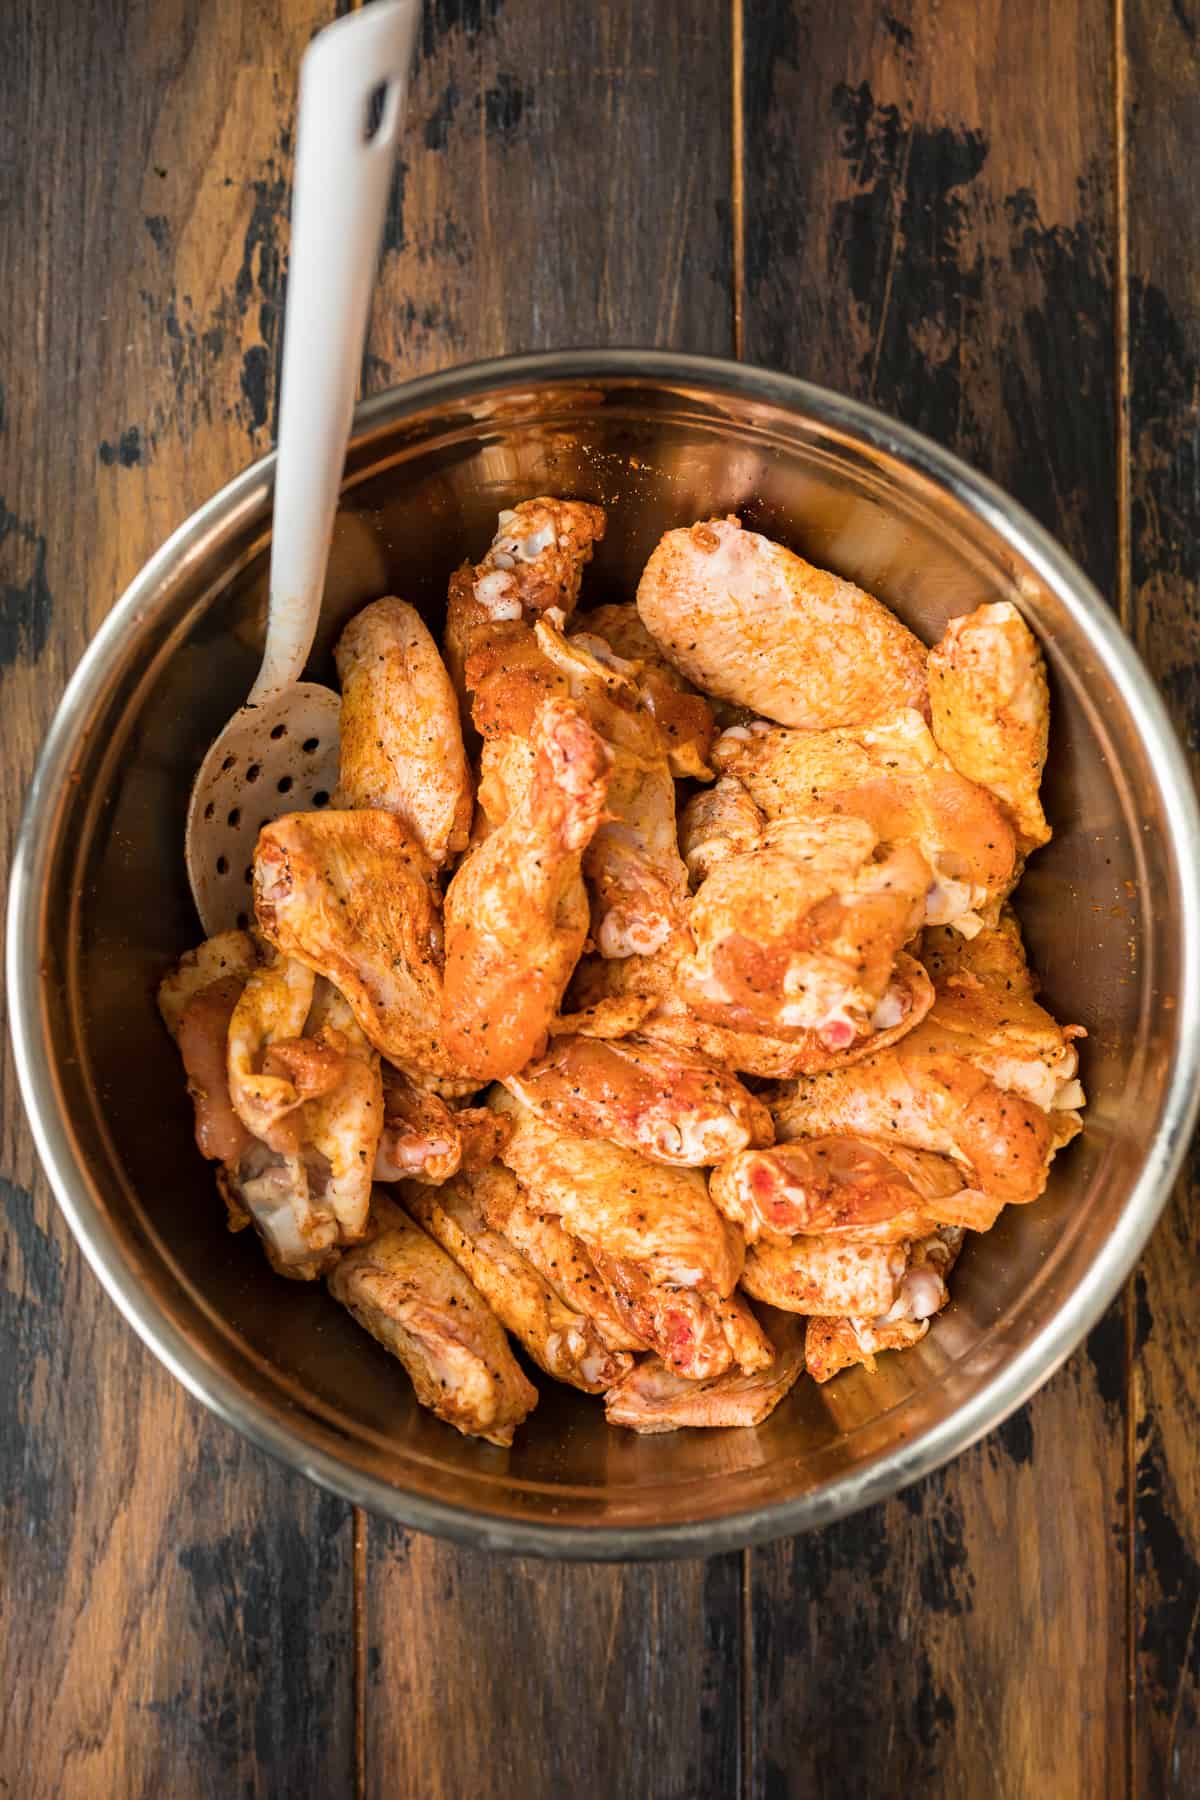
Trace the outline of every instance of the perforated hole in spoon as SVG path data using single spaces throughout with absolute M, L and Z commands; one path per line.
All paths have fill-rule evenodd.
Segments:
M 197 776 L 188 810 L 186 845 L 188 873 L 194 900 L 207 935 L 244 926 L 253 920 L 251 879 L 254 848 L 263 825 L 288 813 L 320 809 L 330 804 L 338 781 L 339 697 L 319 684 L 298 683 L 265 703 L 241 709 L 211 748 Z

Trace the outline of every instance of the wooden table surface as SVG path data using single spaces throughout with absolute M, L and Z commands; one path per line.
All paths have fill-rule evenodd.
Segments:
M 1200 1302 L 1195 1185 L 1177 1194 L 1131 1285 L 1068 1365 L 1001 1432 L 895 1500 L 821 1533 L 749 1553 L 661 1567 L 554 1567 L 471 1554 L 369 1519 L 274 1465 L 190 1399 L 133 1336 L 82 1261 L 41 1177 L 6 1060 L 0 1296 L 0 1795 L 41 1796 L 647 1797 L 837 1795 L 1080 1796 L 1200 1794 Z M 370 389 L 478 356 L 548 346 L 643 343 L 740 356 L 871 399 L 988 470 L 1054 530 L 1118 609 L 1193 749 L 1200 731 L 1200 183 L 1200 4 L 1177 0 L 428 0 L 364 379 Z M 0 819 L 10 842 L 34 754 L 69 672 L 116 596 L 174 525 L 273 440 L 297 65 L 335 0 L 7 0 L 0 24 L 0 652 L 7 756 Z

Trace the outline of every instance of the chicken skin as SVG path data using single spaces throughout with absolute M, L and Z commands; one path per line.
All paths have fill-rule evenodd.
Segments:
M 571 701 L 552 701 L 544 707 L 534 734 L 535 758 L 531 784 L 522 802 L 498 829 L 474 848 L 450 882 L 445 905 L 446 953 L 442 1027 L 445 1044 L 459 1065 L 481 1079 L 513 1074 L 543 1052 L 551 1025 L 588 933 L 588 906 L 581 865 L 604 811 L 611 758 L 602 740 Z
M 677 1373 L 689 1379 L 708 1379 L 735 1365 L 748 1373 L 766 1366 L 772 1358 L 771 1346 L 748 1305 L 735 1293 L 724 1299 L 651 1279 L 642 1265 L 627 1258 L 612 1256 L 593 1246 L 592 1257 L 618 1312 L 638 1338 L 649 1346 Z
M 241 989 L 229 1021 L 227 1037 L 227 1075 L 229 1094 L 238 1117 L 249 1134 L 267 1143 L 288 1114 L 304 1103 L 304 1096 L 285 1072 L 266 1067 L 267 1055 L 276 1044 L 288 1044 L 301 1038 L 313 1003 L 316 979 L 309 966 L 275 950 L 250 972 Z
M 508 1168 L 495 1163 L 477 1180 L 476 1187 L 489 1227 L 502 1234 L 547 1281 L 568 1308 L 589 1318 L 607 1348 L 618 1351 L 646 1349 L 645 1341 L 633 1333 L 612 1301 L 607 1288 L 585 1246 L 563 1228 L 556 1218 L 533 1209 L 515 1177 Z
M 1024 855 L 1048 842 L 1051 833 L 1038 795 L 1048 747 L 1049 699 L 1044 660 L 1038 643 L 1014 606 L 1006 601 L 984 605 L 951 622 L 938 645 L 930 653 L 928 669 L 933 734 L 939 746 L 961 774 L 993 793 L 1016 830 L 1019 851 Z
M 628 1038 L 616 1043 L 582 1036 L 558 1036 L 543 1059 L 505 1081 L 511 1093 L 540 1117 L 576 1136 L 605 1138 L 660 1163 L 702 1167 L 749 1145 L 770 1143 L 774 1135 L 769 1109 L 749 1093 L 735 1077 L 710 1064 L 683 1058 L 665 1047 Z
M 431 864 L 399 817 L 378 809 L 290 814 L 269 824 L 260 834 L 254 858 L 255 909 L 263 935 L 285 956 L 326 977 L 344 994 L 367 1038 L 383 1056 L 419 1081 L 429 1077 L 461 1080 L 466 1074 L 442 1041 L 442 924 Z
M 665 741 L 672 775 L 680 779 L 710 780 L 709 752 L 716 730 L 710 703 L 694 689 L 665 657 L 643 623 L 633 603 L 603 605 L 576 617 L 572 638 L 604 661 L 604 645 L 614 660 L 611 665 L 633 680 L 643 703 L 659 727 Z
M 657 951 L 681 929 L 689 884 L 677 843 L 675 787 L 663 734 L 630 680 L 592 655 L 577 638 L 566 638 L 543 620 L 536 627 L 537 642 L 548 663 L 565 679 L 571 696 L 582 707 L 609 750 L 612 761 L 605 814 L 587 850 L 583 863 L 592 899 L 592 934 L 601 956 L 618 958 Z
M 761 1240 L 785 1244 L 798 1235 L 836 1236 L 848 1242 L 892 1243 L 927 1236 L 941 1223 L 989 1230 L 1000 1209 L 999 1203 L 965 1185 L 962 1170 L 950 1159 L 892 1145 L 845 1137 L 803 1139 L 769 1149 L 744 1151 L 717 1165 L 710 1178 L 710 1195 L 726 1217 L 741 1226 L 748 1244 Z
M 804 1367 L 803 1326 L 785 1315 L 772 1316 L 769 1337 L 775 1353 L 771 1362 L 751 1374 L 736 1369 L 707 1380 L 687 1380 L 656 1356 L 641 1360 L 625 1379 L 608 1391 L 605 1402 L 606 1421 L 647 1435 L 692 1427 L 720 1428 L 755 1427 L 763 1422 L 792 1388 Z
M 503 1090 L 493 1090 L 488 1102 L 514 1121 L 513 1135 L 502 1154 L 535 1209 L 555 1215 L 593 1253 L 598 1250 L 639 1264 L 650 1281 L 724 1298 L 733 1291 L 742 1263 L 741 1236 L 724 1221 L 708 1196 L 705 1177 L 696 1169 L 664 1167 L 619 1146 L 571 1136 L 529 1111 Z
M 714 764 L 722 774 L 737 777 L 769 821 L 786 821 L 845 813 L 868 822 L 881 842 L 916 847 L 932 871 L 925 903 L 924 923 L 955 925 L 966 934 L 979 928 L 982 915 L 994 912 L 1009 891 L 1018 871 L 1014 833 L 994 796 L 961 775 L 940 751 L 920 714 L 910 710 L 861 731 L 800 732 L 762 726 L 736 727 L 722 734 L 713 749 Z
M 906 1243 L 858 1243 L 839 1236 L 798 1236 L 781 1245 L 761 1240 L 748 1247 L 740 1285 L 749 1296 L 783 1311 L 820 1316 L 880 1316 L 892 1308 L 907 1266 Z
M 909 1261 L 896 1298 L 887 1314 L 877 1318 L 849 1317 L 839 1318 L 809 1317 L 805 1341 L 805 1360 L 808 1373 L 821 1384 L 848 1366 L 862 1362 L 873 1374 L 876 1354 L 885 1350 L 909 1348 L 927 1334 L 931 1318 L 944 1308 L 949 1298 L 947 1279 L 961 1248 L 964 1233 L 952 1228 L 944 1228 L 909 1247 Z
M 904 952 L 898 954 L 889 984 L 863 1034 L 853 1038 L 846 1048 L 834 1051 L 817 1030 L 790 1030 L 786 1036 L 738 1028 L 699 1017 L 687 1004 L 675 981 L 676 962 L 666 957 L 635 959 L 619 964 L 584 958 L 577 970 L 570 994 L 582 1011 L 568 1015 L 575 1030 L 618 1037 L 634 1031 L 650 1041 L 671 1047 L 684 1056 L 706 1059 L 760 1078 L 783 1080 L 853 1064 L 907 1034 L 928 1012 L 934 1000 L 933 986 L 923 966 Z M 626 1013 L 622 1008 L 637 1001 L 639 1009 Z
M 473 788 L 464 748 L 457 698 L 434 640 L 416 610 L 401 599 L 387 597 L 367 606 L 346 625 L 334 654 L 341 685 L 339 784 L 335 805 L 347 809 L 380 809 L 397 813 L 435 867 L 466 847 L 471 827 Z
M 808 564 L 780 545 L 742 527 L 736 518 L 715 519 L 666 533 L 650 557 L 638 586 L 637 607 L 643 622 L 670 662 L 706 693 L 746 706 L 784 725 L 809 730 L 868 725 L 903 708 L 927 709 L 925 648 L 886 607 L 854 585 Z
M 376 1155 L 375 1180 L 379 1182 L 415 1181 L 438 1185 L 461 1171 L 474 1173 L 491 1165 L 509 1135 L 508 1123 L 488 1107 L 453 1107 L 431 1090 L 416 1085 L 400 1071 L 388 1065 L 383 1070 L 384 1123 Z
M 740 781 L 730 776 L 721 776 L 714 785 L 693 795 L 684 806 L 678 821 L 679 846 L 692 888 L 696 889 L 727 858 L 752 851 L 760 845 L 766 826 L 766 818 Z
M 372 1205 L 373 1234 L 369 1241 L 345 1254 L 327 1279 L 330 1292 L 375 1339 L 402 1363 L 411 1378 L 418 1402 L 465 1435 L 478 1436 L 502 1447 L 511 1445 L 516 1428 L 537 1405 L 537 1393 L 515 1362 L 501 1325 L 474 1286 L 450 1256 L 394 1203 L 377 1194 Z
M 488 1225 L 480 1188 L 487 1176 L 459 1175 L 437 1190 L 408 1183 L 400 1190 L 404 1207 L 459 1265 L 502 1323 L 550 1376 L 588 1393 L 601 1393 L 630 1370 L 633 1360 L 629 1353 L 609 1350 L 590 1318 L 570 1308 L 540 1273 L 506 1238 Z

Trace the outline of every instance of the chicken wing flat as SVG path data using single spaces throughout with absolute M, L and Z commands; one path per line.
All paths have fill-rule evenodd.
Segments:
M 777 1314 L 770 1321 L 770 1340 L 775 1351 L 771 1363 L 750 1374 L 736 1369 L 707 1380 L 686 1380 L 656 1356 L 641 1360 L 625 1379 L 607 1392 L 605 1403 L 606 1421 L 647 1435 L 691 1427 L 722 1428 L 753 1427 L 762 1423 L 792 1388 L 804 1367 L 804 1335 L 799 1321 Z
M 499 1321 L 455 1261 L 395 1204 L 376 1194 L 372 1210 L 373 1237 L 343 1256 L 328 1278 L 329 1289 L 360 1324 L 406 1367 L 419 1402 L 465 1435 L 482 1437 L 499 1446 L 511 1445 L 515 1429 L 537 1405 L 537 1393 L 518 1367 Z
M 1084 1105 L 1084 1092 L 1077 1078 L 1078 1060 L 1076 1041 L 1087 1034 L 1077 1025 L 1060 1026 L 1036 998 L 1036 983 L 1028 966 L 1016 917 L 1007 907 L 995 927 L 986 928 L 970 941 L 947 929 L 928 929 L 923 935 L 921 953 L 936 988 L 933 1015 L 940 1031 L 1001 1087 L 1020 1094 L 1046 1111 L 1069 1112 Z
M 257 966 L 256 947 L 247 932 L 223 932 L 186 955 L 162 981 L 157 992 L 160 1012 L 181 1054 L 195 1111 L 195 1138 L 202 1155 L 217 1162 L 235 1162 L 252 1140 L 230 1098 L 227 1063 L 227 1043 L 232 1016 L 249 976 Z
M 884 1244 L 847 1242 L 843 1237 L 799 1236 L 782 1245 L 761 1241 L 748 1247 L 741 1283 L 745 1293 L 782 1311 L 821 1316 L 857 1316 L 878 1317 L 890 1311 L 897 1297 L 908 1264 L 907 1243 Z
M 598 1249 L 639 1264 L 650 1280 L 669 1286 L 692 1288 L 724 1299 L 736 1285 L 742 1258 L 741 1236 L 725 1222 L 709 1198 L 704 1176 L 698 1170 L 664 1167 L 619 1146 L 571 1136 L 529 1111 L 503 1090 L 492 1090 L 488 1102 L 514 1120 L 513 1136 L 502 1154 L 535 1209 L 553 1214 L 592 1251 Z
M 785 1038 L 794 1033 L 814 1033 L 828 1051 L 844 1051 L 876 1028 L 875 1013 L 886 996 L 899 953 L 920 927 L 930 876 L 924 858 L 910 846 L 883 847 L 869 824 L 853 817 L 785 822 L 768 829 L 757 848 L 725 856 L 699 886 L 688 919 L 696 950 L 675 965 L 675 992 L 694 1015 L 714 1024 Z
M 489 1108 L 451 1106 L 436 1093 L 416 1085 L 400 1071 L 388 1066 L 383 1071 L 384 1124 L 376 1156 L 375 1179 L 380 1182 L 417 1181 L 438 1185 L 462 1170 L 473 1173 L 493 1163 L 509 1133 L 507 1122 Z
M 612 760 L 605 815 L 588 846 L 583 865 L 592 895 L 592 935 L 602 956 L 615 957 L 653 953 L 681 929 L 688 890 L 687 875 L 677 843 L 675 787 L 663 734 L 628 676 L 594 656 L 577 638 L 566 638 L 543 620 L 536 627 L 538 645 L 546 659 L 566 681 L 569 690 L 607 746 Z
M 430 862 L 402 821 L 395 814 L 375 809 L 290 814 L 265 827 L 256 846 L 254 866 L 255 907 L 262 933 L 281 953 L 329 979 L 346 998 L 368 1039 L 383 1056 L 419 1081 L 429 1076 L 461 1080 L 465 1074 L 442 1040 L 441 920 Z
M 595 655 L 602 655 L 601 644 L 621 660 L 619 666 L 634 682 L 645 706 L 655 719 L 666 742 L 672 774 L 680 779 L 710 780 L 709 752 L 716 731 L 711 706 L 664 656 L 643 623 L 634 603 L 602 605 L 576 617 L 572 635 L 576 642 L 585 644 Z
M 593 1259 L 613 1302 L 633 1334 L 655 1351 L 675 1372 L 691 1379 L 708 1379 L 735 1365 L 748 1372 L 767 1366 L 773 1354 L 770 1345 L 748 1305 L 735 1293 L 724 1299 L 652 1281 L 640 1264 L 593 1249 Z
M 582 860 L 603 814 L 610 767 L 609 751 L 572 702 L 552 701 L 543 708 L 534 737 L 536 756 L 529 792 L 501 826 L 472 850 L 451 881 L 445 904 L 446 957 L 442 1027 L 445 1043 L 460 1066 L 481 1079 L 512 1074 L 543 1052 L 549 1029 L 588 934 L 588 904 L 582 876 Z
M 569 1234 L 555 1217 L 533 1210 L 511 1170 L 495 1164 L 485 1172 L 477 1187 L 489 1226 L 503 1235 L 547 1281 L 567 1307 L 589 1318 L 609 1350 L 645 1350 L 645 1341 L 632 1332 L 613 1302 L 590 1254 L 581 1242 Z
M 270 1144 L 283 1120 L 305 1101 L 290 1076 L 265 1066 L 268 1054 L 275 1045 L 300 1039 L 311 1010 L 316 983 L 312 968 L 276 950 L 250 971 L 239 993 L 229 1022 L 227 1044 L 227 1074 L 230 1097 L 239 1119 L 251 1135 Z M 289 1136 L 286 1147 L 295 1148 Z
M 994 793 L 1015 827 L 1022 855 L 1046 843 L 1052 835 L 1041 805 L 1039 790 L 1048 747 L 1049 699 L 1044 661 L 1037 641 L 1013 604 L 1002 602 L 982 605 L 973 612 L 952 621 L 930 655 L 928 668 L 933 736 L 960 773 Z
M 504 1327 L 518 1339 L 541 1368 L 554 1378 L 589 1393 L 601 1393 L 630 1370 L 632 1356 L 609 1349 L 590 1318 L 567 1305 L 556 1291 L 510 1241 L 488 1225 L 484 1204 L 487 1176 L 458 1175 L 437 1190 L 406 1183 L 401 1192 L 404 1207 L 451 1256 L 476 1287 Z
M 741 1028 L 700 1016 L 686 1003 L 675 957 L 636 958 L 620 963 L 584 958 L 570 990 L 572 1001 L 584 1011 L 573 1014 L 575 1029 L 618 1038 L 634 1030 L 640 1037 L 757 1077 L 783 1080 L 856 1063 L 905 1035 L 930 1011 L 935 989 L 922 965 L 904 952 L 898 953 L 888 986 L 863 1030 L 843 1049 L 832 1049 L 822 1032 L 792 1028 L 784 1035 Z M 650 1009 L 626 1015 L 621 1008 L 636 1001 L 643 1006 L 649 998 Z
M 997 909 L 1019 872 L 1013 829 L 995 797 L 956 770 L 939 748 L 920 714 L 911 709 L 857 731 L 804 732 L 758 726 L 730 728 L 714 744 L 713 760 L 720 773 L 738 778 L 769 821 L 785 821 L 844 813 L 868 822 L 881 842 L 915 846 L 932 870 L 923 919 L 930 924 L 954 923 L 965 933 L 978 929 L 981 915 Z
M 196 994 L 222 980 L 233 978 L 243 985 L 258 963 L 258 952 L 253 939 L 247 931 L 237 930 L 217 934 L 186 954 L 163 978 L 157 990 L 157 1001 L 161 1017 L 173 1039 L 177 1039 L 179 1026 L 184 1010 Z
M 845 1241 L 888 1243 L 925 1237 L 942 1223 L 986 1230 L 994 1223 L 1001 1204 L 965 1184 L 963 1170 L 950 1159 L 892 1144 L 877 1144 L 848 1137 L 804 1139 L 769 1149 L 742 1151 L 717 1166 L 710 1177 L 710 1194 L 725 1216 L 742 1227 L 747 1242 L 787 1243 L 795 1235 L 837 1236 Z
M 630 1038 L 615 1042 L 581 1036 L 557 1036 L 545 1057 L 505 1081 L 511 1093 L 540 1117 L 577 1136 L 603 1138 L 665 1164 L 702 1167 L 749 1145 L 770 1143 L 774 1134 L 769 1109 L 730 1074 L 710 1063 L 684 1058 L 668 1048 Z
M 946 1281 L 961 1248 L 963 1232 L 945 1228 L 909 1246 L 909 1263 L 896 1298 L 887 1315 L 874 1319 L 809 1317 L 805 1341 L 805 1358 L 808 1374 L 822 1383 L 846 1367 L 862 1362 L 873 1374 L 877 1352 L 908 1349 L 927 1334 L 931 1318 L 945 1306 L 950 1296 Z
M 850 583 L 810 565 L 780 545 L 742 527 L 736 518 L 715 519 L 666 533 L 650 557 L 638 586 L 637 606 L 644 623 L 671 663 L 705 692 L 744 705 L 785 725 L 812 730 L 868 724 L 906 706 L 926 710 L 925 648 L 883 604 Z
M 347 624 L 334 653 L 341 685 L 339 786 L 335 804 L 344 809 L 380 809 L 397 813 L 432 863 L 439 866 L 468 843 L 474 798 L 455 693 L 435 642 L 416 610 L 401 599 L 385 598 L 368 605 Z

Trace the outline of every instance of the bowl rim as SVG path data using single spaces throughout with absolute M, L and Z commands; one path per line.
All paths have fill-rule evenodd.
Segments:
M 693 387 L 789 409 L 901 460 L 980 518 L 1066 600 L 1149 750 L 1178 867 L 1180 970 L 1175 1051 L 1165 1086 L 1160 1122 L 1127 1195 L 1119 1221 L 1065 1305 L 949 1416 L 882 1461 L 845 1473 L 821 1489 L 719 1518 L 627 1527 L 522 1522 L 410 1492 L 346 1464 L 279 1418 L 229 1374 L 211 1364 L 141 1286 L 92 1195 L 57 1102 L 41 1002 L 40 901 L 53 840 L 51 801 L 68 778 L 77 739 L 77 720 L 101 697 L 120 658 L 171 574 L 185 565 L 201 540 L 264 507 L 273 486 L 275 450 L 257 459 L 185 520 L 141 569 L 94 635 L 58 704 L 31 782 L 14 854 L 7 914 L 6 973 L 15 1068 L 37 1150 L 60 1208 L 95 1275 L 145 1344 L 191 1394 L 257 1446 L 349 1502 L 403 1525 L 476 1547 L 565 1560 L 604 1561 L 711 1555 L 819 1527 L 885 1498 L 952 1459 L 1002 1423 L 1056 1371 L 1091 1329 L 1130 1273 L 1165 1204 L 1186 1150 L 1200 1100 L 1200 813 L 1187 760 L 1149 673 L 1097 590 L 1052 536 L 998 486 L 930 439 L 864 404 L 797 378 L 726 359 L 647 349 L 625 348 L 542 352 L 472 362 L 395 386 L 357 406 L 350 441 L 430 408 L 525 382 L 532 386 L 618 380 Z

